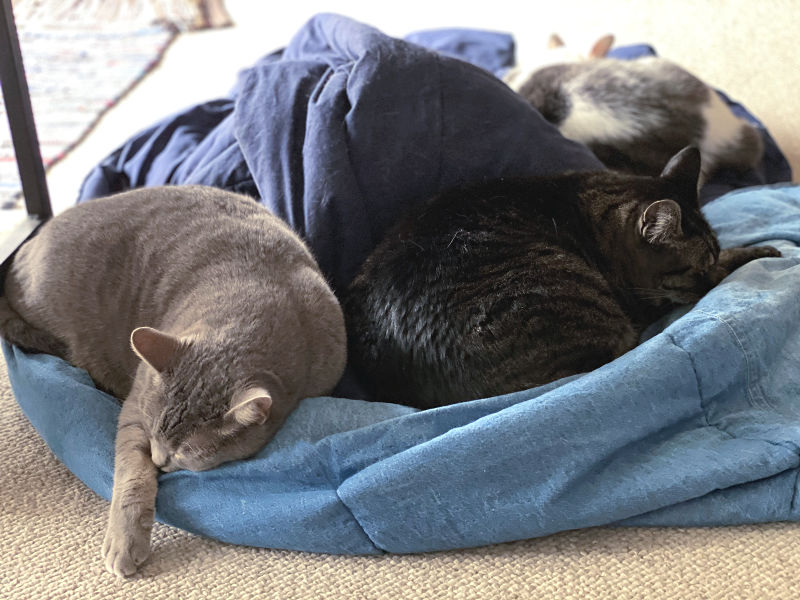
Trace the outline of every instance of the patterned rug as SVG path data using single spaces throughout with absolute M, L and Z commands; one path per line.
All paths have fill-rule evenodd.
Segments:
M 116 103 L 149 71 L 157 64 L 177 32 L 174 28 L 162 24 L 128 31 L 116 29 L 112 31 L 71 29 L 34 30 L 20 27 L 19 37 L 43 161 L 46 168 L 52 166 L 85 137 L 102 114 Z M 21 193 L 18 172 L 4 105 L 0 109 L 0 208 L 13 208 L 21 203 Z
M 88 134 L 104 112 L 113 106 L 158 64 L 167 48 L 180 31 L 231 25 L 222 0 L 14 0 L 13 5 L 42 157 L 47 169 L 62 158 Z M 19 176 L 4 105 L 0 102 L 0 209 L 20 208 L 22 204 Z

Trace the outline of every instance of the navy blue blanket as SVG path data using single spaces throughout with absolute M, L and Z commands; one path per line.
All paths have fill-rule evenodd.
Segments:
M 80 193 L 81 201 L 134 187 L 191 183 L 211 185 L 251 195 L 289 223 L 306 240 L 335 288 L 341 291 L 389 226 L 410 206 L 454 185 L 507 175 L 539 175 L 574 169 L 594 169 L 602 166 L 584 146 L 566 140 L 531 107 L 496 77 L 513 64 L 513 39 L 505 34 L 465 30 L 430 31 L 409 35 L 410 42 L 388 37 L 376 30 L 343 17 L 321 14 L 299 31 L 285 50 L 269 55 L 242 73 L 230 98 L 203 103 L 165 119 L 128 140 L 89 174 Z M 791 180 L 788 164 L 765 130 L 767 153 L 759 168 L 746 174 L 720 173 L 703 190 L 706 201 L 736 187 Z M 615 50 L 618 56 L 631 57 L 654 52 L 647 45 Z
M 770 242 L 779 247 L 784 257 L 757 260 L 736 271 L 697 304 L 653 325 L 642 345 L 600 369 L 531 390 L 427 411 L 348 398 L 304 399 L 274 440 L 253 459 L 226 464 L 205 473 L 180 471 L 160 476 L 156 518 L 184 529 L 239 544 L 339 553 L 412 552 L 464 547 L 531 537 L 566 529 L 612 523 L 702 525 L 800 518 L 795 501 L 800 455 L 800 187 L 756 187 L 726 194 L 707 204 L 704 211 L 724 246 Z M 420 34 L 416 39 L 443 52 L 435 53 L 341 17 L 321 15 L 305 26 L 283 52 L 271 55 L 243 73 L 231 98 L 203 104 L 160 122 L 129 141 L 93 171 L 83 189 L 82 200 L 134 186 L 168 183 L 205 183 L 253 194 L 302 233 L 339 290 L 387 227 L 412 204 L 463 180 L 599 167 L 589 150 L 565 140 L 489 71 L 441 54 L 464 55 L 497 73 L 511 62 L 512 40 L 505 35 L 458 31 Z M 86 374 L 49 355 L 30 355 L 4 345 L 10 380 L 21 407 L 58 457 L 91 488 L 110 498 L 118 402 L 95 388 Z M 748 175 L 757 183 L 790 176 L 774 143 L 761 168 Z M 738 181 L 719 179 L 713 185 L 736 187 Z

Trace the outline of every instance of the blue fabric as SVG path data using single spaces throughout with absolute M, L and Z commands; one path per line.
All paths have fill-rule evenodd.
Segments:
M 643 345 L 601 369 L 529 391 L 427 411 L 345 398 L 306 398 L 271 443 L 255 459 L 231 463 L 205 473 L 177 472 L 160 476 L 156 518 L 196 533 L 239 544 L 338 553 L 411 552 L 464 547 L 543 535 L 564 529 L 612 523 L 692 525 L 798 519 L 794 499 L 798 471 L 800 358 L 800 270 L 800 187 L 753 188 L 724 195 L 705 207 L 725 246 L 774 241 L 785 257 L 758 261 L 736 271 L 689 312 L 679 311 L 650 330 Z M 452 57 L 460 55 L 494 71 L 508 66 L 514 43 L 506 35 L 450 29 L 442 37 L 426 31 L 404 42 L 342 17 L 323 15 L 311 20 L 283 51 L 268 56 L 242 74 L 230 98 L 201 104 L 146 129 L 104 160 L 85 181 L 81 200 L 133 187 L 166 183 L 204 183 L 252 194 L 304 235 L 335 286 L 341 289 L 386 228 L 412 204 L 462 180 L 598 167 L 586 148 L 565 140 L 523 101 L 487 71 Z M 49 355 L 30 355 L 4 345 L 11 383 L 20 406 L 57 456 L 92 489 L 107 499 L 111 495 L 117 401 L 94 388 L 86 374 Z M 771 177 L 790 177 L 776 162 Z
M 426 411 L 344 398 L 306 398 L 276 437 L 257 457 L 201 473 L 178 471 L 159 477 L 157 519 L 194 532 L 239 544 L 338 553 L 413 552 L 465 547 L 543 535 L 562 530 L 604 524 L 667 525 L 711 525 L 799 519 L 795 498 L 800 461 L 800 215 L 800 185 L 733 191 L 704 208 L 724 246 L 769 242 L 777 246 L 785 256 L 752 262 L 733 273 L 689 311 L 679 311 L 654 327 L 645 343 L 601 369 L 528 391 Z M 94 388 L 86 374 L 49 355 L 29 355 L 5 346 L 11 382 L 21 407 L 60 459 L 90 487 L 109 499 L 112 483 L 113 443 L 119 407 L 115 400 Z
M 343 289 L 386 230 L 411 206 L 444 189 L 464 182 L 517 174 L 544 174 L 567 169 L 596 169 L 602 166 L 586 147 L 566 140 L 507 86 L 483 69 L 413 43 L 389 37 L 372 28 L 337 15 L 319 15 L 302 28 L 283 51 L 267 56 L 241 74 L 230 99 L 205 103 L 168 118 L 135 136 L 102 162 L 87 177 L 81 190 L 80 201 L 135 187 L 172 183 L 200 183 L 248 193 L 288 222 L 306 240 L 335 289 Z M 499 67 L 508 61 L 514 42 L 505 34 L 449 30 L 440 39 L 449 47 L 467 38 L 460 47 L 482 65 Z
M 342 290 L 391 224 L 411 206 L 457 184 L 509 175 L 540 175 L 572 169 L 594 169 L 602 166 L 586 147 L 566 140 L 523 100 L 489 72 L 500 74 L 513 63 L 514 41 L 508 34 L 464 29 L 425 31 L 409 35 L 407 41 L 391 38 L 370 27 L 337 15 L 318 15 L 301 29 L 284 50 L 270 54 L 242 73 L 229 98 L 203 103 L 166 118 L 134 136 L 92 170 L 82 186 L 80 202 L 134 187 L 190 183 L 211 185 L 251 195 L 285 220 L 305 238 L 336 290 Z M 762 126 L 767 152 L 760 167 L 744 174 L 721 172 L 702 189 L 704 202 L 738 187 L 791 180 L 791 171 L 779 149 Z M 638 45 L 612 51 L 628 59 L 655 52 L 649 46 Z

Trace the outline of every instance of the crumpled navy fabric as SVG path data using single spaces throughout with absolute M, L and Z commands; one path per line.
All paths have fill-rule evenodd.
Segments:
M 469 181 L 519 174 L 544 174 L 569 169 L 597 169 L 601 165 L 585 147 L 568 141 L 492 74 L 475 65 L 403 40 L 388 37 L 375 29 L 337 15 L 318 15 L 302 28 L 283 51 L 271 54 L 241 74 L 230 99 L 202 104 L 166 119 L 129 140 L 91 172 L 83 185 L 80 201 L 135 187 L 163 184 L 200 183 L 246 193 L 258 199 L 304 237 L 335 289 L 343 289 L 388 228 L 410 207 L 443 189 Z M 513 42 L 508 35 L 483 32 L 450 32 L 451 39 L 472 37 L 476 42 L 461 49 L 486 67 L 499 55 L 508 63 Z
M 167 118 L 134 136 L 92 170 L 82 186 L 80 201 L 142 186 L 193 183 L 211 185 L 251 195 L 285 220 L 306 240 L 335 289 L 342 290 L 390 225 L 415 204 L 453 185 L 510 175 L 542 175 L 566 170 L 602 168 L 586 147 L 567 140 L 496 77 L 514 63 L 514 40 L 509 34 L 463 29 L 432 30 L 410 34 L 406 40 L 391 38 L 372 28 L 342 16 L 326 14 L 313 17 L 282 51 L 272 53 L 241 74 L 229 98 L 203 103 Z M 722 172 L 703 189 L 704 201 L 736 187 L 791 180 L 788 164 L 764 130 L 768 153 L 760 168 L 743 175 Z M 627 59 L 653 52 L 651 47 L 641 45 L 614 50 Z
M 530 390 L 426 411 L 396 405 L 341 398 L 310 398 L 303 401 L 274 439 L 253 459 L 229 463 L 207 472 L 176 471 L 159 477 L 157 519 L 193 532 L 237 544 L 332 553 L 417 552 L 467 547 L 539 536 L 563 530 L 600 525 L 717 525 L 800 519 L 796 501 L 800 455 L 800 186 L 752 188 L 730 193 L 708 204 L 704 209 L 723 246 L 770 242 L 780 249 L 784 257 L 757 260 L 738 269 L 690 309 L 679 310 L 651 328 L 645 343 L 600 369 Z M 94 387 L 88 375 L 49 355 L 29 354 L 4 346 L 10 380 L 20 406 L 60 460 L 99 495 L 110 499 L 118 402 Z

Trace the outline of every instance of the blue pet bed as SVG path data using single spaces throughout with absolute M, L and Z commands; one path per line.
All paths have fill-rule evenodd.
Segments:
M 467 547 L 544 535 L 562 530 L 605 524 L 702 525 L 795 520 L 800 437 L 800 187 L 764 184 L 791 180 L 787 163 L 765 130 L 766 155 L 760 167 L 746 174 L 721 173 L 703 189 L 706 214 L 724 246 L 769 242 L 782 250 L 783 258 L 757 260 L 736 271 L 697 304 L 651 326 L 642 345 L 602 368 L 531 390 L 427 411 L 365 401 L 355 378 L 347 376 L 334 397 L 304 399 L 275 438 L 258 456 L 201 473 L 180 471 L 160 476 L 156 519 L 193 532 L 237 544 L 333 553 L 415 552 Z M 302 28 L 288 46 L 243 72 L 230 97 L 192 107 L 139 133 L 98 165 L 85 180 L 81 201 L 134 187 L 172 183 L 204 183 L 253 195 L 305 236 L 335 288 L 341 291 L 384 232 L 410 206 L 465 180 L 600 167 L 586 147 L 565 140 L 495 76 L 513 63 L 513 40 L 504 34 L 458 30 L 424 32 L 399 41 L 342 16 L 319 15 Z M 57 456 L 95 492 L 110 499 L 118 401 L 95 389 L 87 374 L 50 355 L 27 354 L 5 344 L 9 376 L 20 406 Z M 651 52 L 643 46 L 622 50 L 634 54 Z

